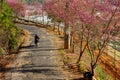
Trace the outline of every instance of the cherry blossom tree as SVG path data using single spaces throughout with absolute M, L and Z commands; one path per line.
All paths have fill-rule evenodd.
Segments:
M 42 4 L 37 1 L 36 0 L 33 4 L 33 5 L 35 8 L 35 13 L 37 14 L 41 14 L 42 12 Z
M 11 6 L 12 8 L 17 15 L 19 14 L 20 15 L 25 11 L 24 8 L 25 10 L 24 5 L 20 0 L 7 0 L 5 1 L 9 4 L 10 8 Z
M 91 60 L 91 73 L 93 77 L 94 74 L 94 70 L 99 59 L 105 50 L 106 48 L 112 40 L 116 39 L 116 37 L 120 30 L 119 20 L 120 18 L 120 14 L 119 16 L 120 12 L 120 6 L 119 8 L 118 3 L 119 1 L 114 2 L 114 1 L 112 2 L 108 0 L 104 1 L 99 0 L 95 0 L 83 1 L 81 0 L 82 4 L 80 8 L 82 8 L 78 15 L 79 15 L 79 18 L 82 26 L 80 27 L 81 29 L 80 33 L 81 32 L 80 36 L 81 34 L 81 39 L 85 41 L 86 45 L 81 44 L 81 46 L 85 46 L 83 49 L 84 51 L 85 47 L 88 47 L 86 48 L 90 54 Z M 78 61 L 79 62 L 83 53 L 82 53 Z M 83 7 L 84 4 L 84 9 Z
M 53 17 L 58 17 L 62 19 L 65 23 L 67 27 L 67 28 L 65 26 L 65 32 L 68 27 L 69 26 L 73 26 L 72 29 L 76 26 L 74 25 L 76 25 L 80 32 L 80 56 L 77 62 L 78 63 L 81 59 L 82 56 L 86 49 L 90 53 L 91 61 L 91 71 L 94 76 L 94 70 L 97 63 L 100 57 L 104 51 L 107 45 L 114 39 L 115 39 L 117 34 L 119 33 L 120 29 L 119 21 L 120 17 L 120 1 L 118 0 L 113 0 L 115 1 L 109 0 L 103 0 L 105 1 L 99 0 L 70 0 L 72 1 L 68 0 L 69 1 L 65 0 L 61 1 L 57 0 L 49 0 L 49 7 L 47 7 L 48 12 L 55 16 Z
M 73 11 L 70 11 L 70 4 L 72 1 L 73 0 L 68 1 L 70 0 L 61 0 L 63 1 L 57 0 L 48 0 L 50 1 L 46 0 L 45 3 L 46 7 L 45 5 L 46 9 L 46 12 L 47 10 L 48 14 L 51 14 L 53 19 L 55 20 L 59 20 L 57 21 L 62 20 L 60 21 L 64 22 L 65 25 L 64 30 L 64 35 L 65 33 L 64 40 L 64 44 L 65 42 L 64 47 L 66 49 L 70 48 L 68 49 L 70 49 L 71 45 L 70 47 L 71 43 L 71 33 L 70 29 L 72 26 L 72 24 L 71 24 L 73 20 L 73 17 L 70 16 L 73 16 L 73 13 L 70 13 Z
M 64 16 L 64 12 L 65 10 L 64 9 L 65 9 L 65 3 L 62 2 L 66 0 L 60 1 L 60 0 L 45 0 L 45 8 L 47 12 L 49 17 L 51 17 L 53 21 L 57 21 L 57 19 L 61 19 L 64 20 L 64 17 L 63 17 Z M 65 38 L 65 42 L 64 42 L 65 44 L 64 48 L 68 48 L 68 44 L 67 44 L 68 42 L 67 43 Z M 66 30 L 63 31 L 65 32 L 65 36 L 66 36 Z M 63 18 L 63 19 L 62 18 Z
M 92 77 L 94 74 L 94 70 L 99 59 L 109 44 L 111 42 L 118 37 L 115 37 L 119 34 L 120 28 L 120 0 L 45 0 L 44 5 L 42 8 L 45 8 L 46 12 L 47 12 L 49 17 L 53 19 L 53 21 L 58 22 L 64 22 L 65 25 L 64 30 L 64 48 L 66 49 L 70 48 L 71 50 L 71 44 L 74 48 L 74 32 L 75 34 L 76 30 L 79 30 L 79 34 L 80 40 L 79 39 L 80 53 L 79 58 L 77 62 L 78 63 L 79 63 L 83 54 L 85 54 L 85 51 L 87 51 L 90 53 L 91 63 L 91 71 Z M 6 0 L 12 8 L 16 11 L 20 13 L 22 13 L 23 9 L 25 5 L 21 2 L 18 0 Z M 41 12 L 40 5 L 42 5 L 37 2 L 34 2 L 34 6 L 36 7 L 36 12 L 37 10 Z M 38 11 L 37 13 L 39 13 Z
M 25 16 L 25 15 L 29 16 L 33 14 L 35 15 L 40 14 L 42 14 L 42 4 L 37 1 L 33 1 L 33 3 L 31 4 L 28 3 L 20 0 L 6 0 L 6 1 L 9 5 L 14 11 L 17 15 L 21 16 Z
M 106 48 L 112 40 L 116 39 L 116 37 L 118 34 L 120 30 L 119 20 L 120 18 L 120 14 L 119 16 L 120 12 L 120 6 L 115 5 L 119 3 L 117 2 L 120 2 L 119 0 L 117 0 L 114 2 L 115 1 L 109 2 L 111 1 L 107 0 L 103 2 L 100 2 L 102 1 L 96 2 L 98 1 L 94 2 L 94 4 L 92 16 L 94 16 L 94 20 L 95 19 L 93 23 L 95 24 L 88 24 L 91 26 L 88 32 L 89 32 L 89 36 L 90 42 L 89 40 L 88 46 L 87 48 L 91 56 L 91 67 L 92 73 L 94 76 L 94 70 L 99 59 L 105 50 Z

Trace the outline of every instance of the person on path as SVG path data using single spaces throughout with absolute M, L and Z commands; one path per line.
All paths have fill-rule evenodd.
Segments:
M 37 34 L 35 34 L 34 39 L 35 46 L 38 47 L 38 43 L 40 38 L 39 38 Z

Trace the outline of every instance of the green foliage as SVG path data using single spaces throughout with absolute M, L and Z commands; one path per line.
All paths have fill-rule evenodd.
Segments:
M 59 50 L 60 53 L 63 58 L 65 54 L 65 51 L 63 50 Z
M 0 48 L 0 55 L 2 55 L 6 53 L 5 48 Z
M 78 65 L 78 67 L 81 72 L 86 72 L 87 71 L 85 65 L 82 64 L 84 63 L 79 62 Z
M 8 45 L 10 50 L 15 49 L 17 49 L 17 47 L 20 41 L 19 40 L 20 31 L 17 26 L 15 26 L 12 20 L 12 17 L 11 16 L 13 15 L 13 11 L 12 10 L 7 4 L 7 3 L 4 2 L 4 4 L 3 8 L 0 12 L 0 29 L 4 31 L 5 35 L 7 35 L 7 37 L 5 37 L 7 42 L 4 44 L 8 44 L 4 46 L 0 46 L 3 47 L 9 48 L 8 47 Z M 1 51 L 4 51 L 2 49 L 1 47 Z
M 11 10 L 9 6 L 5 3 L 4 2 L 4 6 L 1 12 L 0 13 L 0 23 L 3 29 L 9 29 L 7 28 L 11 27 L 12 23 L 13 24 L 11 20 L 11 17 L 10 17 L 12 13 L 11 14 Z
M 98 76 L 98 80 L 109 80 L 107 79 L 112 80 L 113 80 L 110 76 L 105 73 L 100 66 L 97 66 L 96 68 L 99 78 Z
M 19 38 L 20 31 L 21 30 L 17 29 L 17 27 L 13 26 L 14 27 L 10 29 L 10 33 L 11 31 L 9 38 L 9 45 L 10 49 L 17 49 L 20 41 Z

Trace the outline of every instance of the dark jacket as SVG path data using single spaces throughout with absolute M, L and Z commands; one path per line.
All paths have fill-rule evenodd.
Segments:
M 39 42 L 39 38 L 38 35 L 35 34 L 35 44 Z

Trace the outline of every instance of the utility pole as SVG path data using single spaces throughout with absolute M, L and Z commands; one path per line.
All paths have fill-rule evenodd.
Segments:
M 42 0 L 42 11 L 43 23 L 43 25 L 45 21 L 44 18 L 45 14 L 44 9 L 44 0 Z

